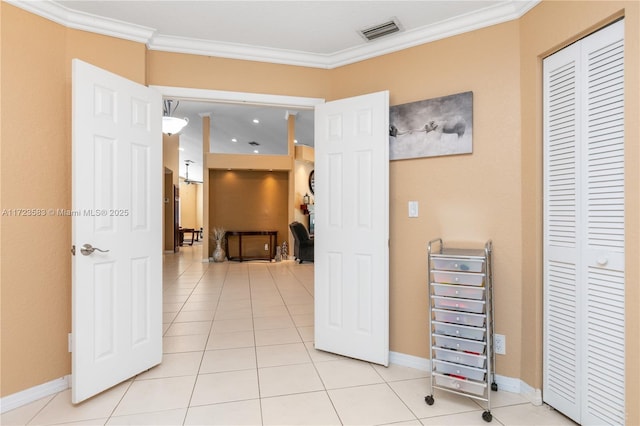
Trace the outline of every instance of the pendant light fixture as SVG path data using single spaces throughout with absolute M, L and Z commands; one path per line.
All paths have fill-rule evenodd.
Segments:
M 171 135 L 175 134 L 181 131 L 188 123 L 188 118 L 181 118 L 173 117 L 172 115 L 175 111 L 179 105 L 179 101 L 175 101 L 175 107 L 172 107 L 173 100 L 163 100 L 163 107 L 162 132 L 166 134 Z

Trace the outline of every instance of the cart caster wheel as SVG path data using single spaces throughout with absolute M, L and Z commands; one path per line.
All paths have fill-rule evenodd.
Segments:
M 433 405 L 434 403 L 434 399 L 432 395 L 429 395 L 425 397 L 425 401 L 427 405 Z
M 492 420 L 492 415 L 490 411 L 484 411 L 482 415 L 483 420 L 487 422 L 491 422 Z
M 498 391 L 498 387 L 497 383 L 493 382 L 491 385 L 491 390 L 494 391 Z

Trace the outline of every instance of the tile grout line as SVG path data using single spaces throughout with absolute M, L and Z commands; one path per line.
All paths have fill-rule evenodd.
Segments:
M 249 289 L 249 298 L 251 311 L 251 315 L 253 336 L 253 345 L 255 360 L 255 368 L 256 380 L 258 395 L 258 400 L 260 415 L 260 421 L 263 426 L 264 422 L 264 414 L 262 400 L 258 362 L 257 343 L 255 331 L 255 323 L 253 297 L 252 287 L 251 280 L 251 274 L 248 267 L 247 269 L 247 278 Z
M 329 394 L 325 381 L 320 373 L 307 345 L 305 344 L 304 339 L 296 325 L 296 331 L 302 341 L 303 346 L 310 360 L 314 370 L 319 379 L 322 384 L 324 393 L 328 399 L 335 414 L 341 425 L 344 425 L 344 422 L 339 413 L 337 409 L 333 400 Z M 291 270 L 289 265 L 287 265 L 287 269 L 291 275 L 295 278 L 299 285 L 302 286 L 308 293 L 308 289 L 302 285 L 299 279 Z M 283 301 L 288 312 L 293 322 L 293 318 L 288 305 L 283 297 Z M 276 286 L 280 294 L 280 288 L 276 283 Z M 314 294 L 310 296 L 315 300 Z M 315 341 L 311 341 L 312 344 Z M 315 311 L 315 305 L 314 308 Z
M 185 412 L 182 425 L 186 423 L 192 403 L 193 398 L 200 375 L 200 371 L 207 351 L 206 349 L 209 341 L 215 320 L 215 316 L 220 303 L 220 294 L 218 296 L 214 313 L 204 345 L 193 385 L 187 406 Z M 202 277 L 212 269 L 212 265 L 208 264 L 206 269 L 203 273 L 194 289 L 195 290 L 202 281 Z M 227 266 L 224 276 L 222 280 L 222 286 L 220 292 L 221 294 L 224 287 L 228 272 L 228 268 Z M 186 304 L 189 299 L 189 297 L 185 303 Z

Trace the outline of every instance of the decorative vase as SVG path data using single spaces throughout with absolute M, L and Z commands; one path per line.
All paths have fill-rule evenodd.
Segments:
M 213 252 L 213 258 L 214 262 L 224 262 L 226 253 L 225 254 L 225 250 L 222 247 L 222 241 L 220 240 L 216 240 L 216 246 Z

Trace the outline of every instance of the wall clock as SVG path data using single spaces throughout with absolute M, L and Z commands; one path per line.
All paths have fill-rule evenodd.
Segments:
M 315 187 L 314 170 L 312 170 L 309 175 L 309 188 L 312 194 L 315 194 Z

